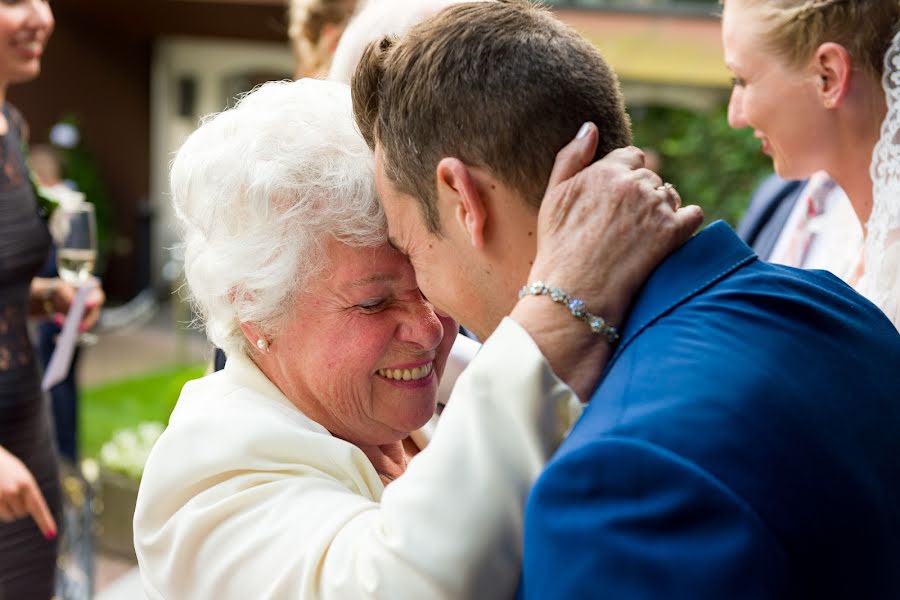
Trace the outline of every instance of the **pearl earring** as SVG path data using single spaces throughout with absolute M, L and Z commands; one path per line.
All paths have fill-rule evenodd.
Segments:
M 269 343 L 265 340 L 263 338 L 259 338 L 256 344 L 259 350 L 268 354 L 269 352 Z
M 830 109 L 834 108 L 835 104 L 835 100 L 832 98 L 826 98 L 824 102 L 824 104 L 825 108 Z

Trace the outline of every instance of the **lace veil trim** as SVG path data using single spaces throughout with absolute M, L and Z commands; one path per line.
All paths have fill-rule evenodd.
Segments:
M 897 33 L 885 57 L 885 67 L 882 81 L 887 101 L 887 114 L 882 125 L 880 138 L 874 149 L 870 171 L 873 184 L 873 207 L 867 226 L 867 237 L 865 249 L 865 275 L 860 284 L 860 291 L 882 309 L 900 330 L 900 32 Z

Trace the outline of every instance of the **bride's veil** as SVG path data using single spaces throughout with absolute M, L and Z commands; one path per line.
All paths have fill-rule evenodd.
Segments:
M 862 293 L 882 309 L 900 330 L 900 32 L 897 32 L 885 57 L 885 67 L 882 81 L 887 101 L 887 114 L 882 125 L 880 139 L 874 148 L 870 170 L 873 183 L 873 207 L 867 226 L 867 237 L 865 251 L 865 276 L 860 286 Z

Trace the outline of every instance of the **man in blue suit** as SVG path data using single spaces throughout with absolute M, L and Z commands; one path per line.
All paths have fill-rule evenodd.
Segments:
M 808 180 L 785 180 L 773 174 L 765 178 L 753 192 L 746 212 L 736 229 L 738 236 L 751 247 L 761 259 L 768 260 L 787 222 L 789 217 L 807 184 Z
M 534 486 L 525 511 L 524 566 L 520 594 L 530 599 L 900 598 L 900 335 L 877 308 L 831 275 L 765 264 L 723 223 L 714 223 L 665 260 L 639 290 L 602 378 L 582 416 Z M 588 119 L 598 124 L 601 148 L 618 145 L 625 117 L 615 80 L 596 50 L 545 11 L 515 1 L 461 5 L 446 10 L 398 42 L 386 41 L 368 50 L 353 82 L 355 118 L 376 152 L 377 179 L 392 235 L 411 258 L 422 288 L 437 305 L 483 336 L 513 307 L 534 253 L 537 209 L 557 149 Z
M 648 281 L 633 308 L 604 377 L 583 415 L 534 487 L 526 511 L 524 597 L 532 598 L 900 598 L 900 341 L 887 320 L 875 307 L 826 272 L 807 272 L 763 263 L 721 222 L 712 225 L 667 259 Z

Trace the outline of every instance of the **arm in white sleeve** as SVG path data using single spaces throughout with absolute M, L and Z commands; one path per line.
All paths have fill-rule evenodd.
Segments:
M 458 378 L 475 356 L 481 347 L 480 343 L 461 334 L 457 334 L 456 339 L 449 353 L 440 382 L 438 394 L 438 403 L 446 406 Z
M 406 473 L 380 493 L 378 477 L 360 450 L 324 433 L 309 435 L 331 443 L 326 452 L 308 452 L 292 471 L 275 458 L 281 443 L 264 450 L 273 456 L 269 471 L 232 470 L 197 482 L 181 502 L 166 493 L 164 478 L 144 491 L 136 515 L 136 544 L 148 596 L 168 599 L 233 598 L 378 599 L 507 598 L 515 592 L 520 566 L 524 502 L 529 488 L 579 412 L 580 405 L 571 390 L 556 378 L 532 339 L 516 322 L 506 318 L 461 376 L 430 444 L 412 460 Z M 357 464 L 358 472 L 334 467 L 336 447 L 343 464 Z M 165 448 L 155 458 L 157 468 L 165 459 Z M 156 498 L 163 513 L 154 516 Z

